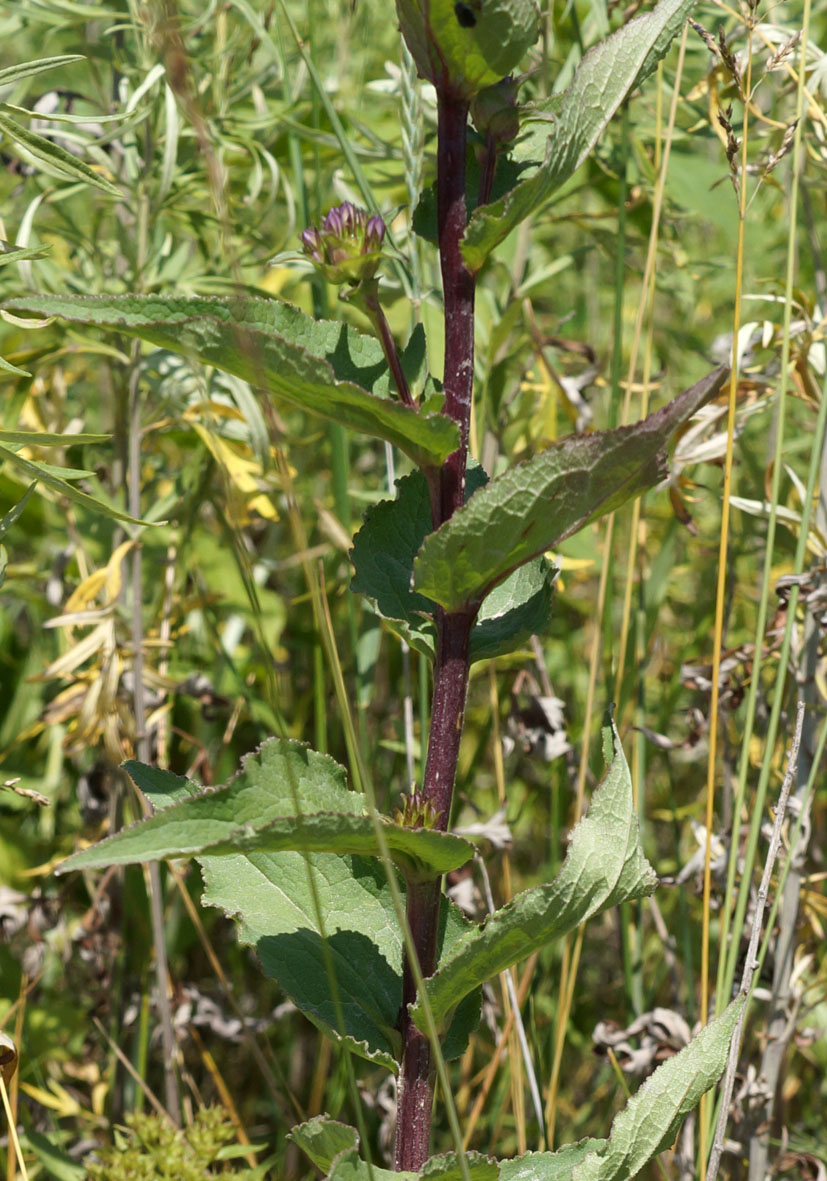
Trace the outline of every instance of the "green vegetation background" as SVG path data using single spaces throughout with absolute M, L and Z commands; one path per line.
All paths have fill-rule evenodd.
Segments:
M 117 767 L 136 745 L 133 612 L 143 613 L 145 694 L 154 758 L 207 784 L 226 782 L 244 754 L 272 732 L 301 738 L 347 762 L 331 672 L 310 606 L 304 564 L 320 567 L 362 748 L 390 810 L 407 787 L 400 645 L 348 591 L 348 542 L 364 508 L 388 492 L 385 448 L 255 396 L 243 383 L 127 341 L 55 323 L 41 330 L 13 321 L 2 326 L 2 354 L 32 377 L 3 374 L 2 428 L 112 434 L 110 444 L 29 450 L 32 458 L 88 472 L 80 487 L 123 508 L 130 447 L 140 445 L 141 515 L 167 523 L 142 533 L 143 582 L 136 602 L 124 529 L 40 488 L 4 539 L 9 559 L 0 602 L 0 779 L 16 783 L 0 792 L 0 1022 L 20 1047 L 20 1115 L 30 1176 L 49 1176 L 42 1139 L 80 1160 L 148 1101 L 138 1079 L 163 1094 L 154 1000 L 153 949 L 144 875 L 137 869 L 81 879 L 54 879 L 52 866 L 78 846 L 138 815 Z M 324 315 L 359 318 L 293 259 L 299 231 L 345 197 L 365 203 L 343 154 L 342 133 L 411 267 L 435 373 L 440 372 L 438 270 L 433 248 L 409 235 L 409 191 L 433 177 L 434 108 L 404 64 L 391 5 L 374 0 L 316 0 L 303 4 L 180 2 L 180 41 L 156 4 L 20 0 L 0 5 L 0 67 L 65 53 L 84 59 L 19 83 L 0 97 L 38 114 L 31 126 L 92 164 L 123 190 L 119 201 L 60 176 L 2 141 L 0 238 L 49 250 L 42 258 L 1 269 L 0 291 L 265 293 Z M 512 235 L 485 270 L 479 290 L 474 452 L 493 471 L 580 425 L 603 427 L 619 421 L 653 214 L 653 201 L 677 59 L 677 50 L 609 128 L 594 156 L 533 223 Z M 647 852 L 661 876 L 676 875 L 699 848 L 691 823 L 703 823 L 708 695 L 721 508 L 723 442 L 710 435 L 708 458 L 645 500 L 629 613 L 623 611 L 630 513 L 620 516 L 608 589 L 597 712 L 614 697 L 637 779 Z M 459 783 L 458 822 L 487 820 L 498 811 L 504 775 L 511 851 L 485 845 L 496 900 L 552 875 L 562 859 L 581 747 L 603 550 L 601 525 L 564 545 L 554 624 L 539 648 L 474 668 Z M 279 1157 L 272 1176 L 307 1176 L 284 1140 L 291 1123 L 322 1110 L 352 1122 L 341 1060 L 266 979 L 223 915 L 201 911 L 199 930 L 186 903 L 200 894 L 197 870 L 165 872 L 166 934 L 187 1109 L 231 1099 L 239 1128 Z M 639 354 L 658 404 L 729 356 L 736 288 L 737 203 L 716 110 L 732 106 L 736 136 L 744 113 L 731 74 L 690 31 L 657 242 L 655 286 Z M 587 931 L 567 1030 L 555 1127 L 558 1142 L 604 1133 L 624 1094 L 617 1073 L 591 1053 L 594 1024 L 665 1005 L 696 1021 L 702 901 L 695 877 L 655 895 L 662 925 L 647 912 L 604 918 Z M 812 16 L 791 358 L 781 505 L 799 512 L 824 370 L 825 121 L 827 9 L 821 0 Z M 747 211 L 743 319 L 756 325 L 743 350 L 734 492 L 756 503 L 769 494 L 790 218 L 788 156 L 764 177 Z M 799 1037 L 787 1063 L 782 1121 L 792 1148 L 825 1156 L 824 897 L 817 876 L 803 883 L 795 952 L 803 974 Z M 752 659 L 767 522 L 760 512 L 734 511 L 729 557 L 718 822 L 727 831 Z M 525 88 L 527 97 L 562 88 L 586 48 L 629 15 L 619 5 L 555 4 Z M 537 1143 L 518 1050 L 510 1043 L 472 1132 L 471 1146 L 505 1156 Z M 751 136 L 751 191 L 791 124 L 795 78 L 781 66 L 757 86 Z M 551 949 L 535 966 L 524 1018 L 541 1087 L 552 1070 L 562 949 Z M 496 988 L 470 1053 L 454 1068 L 460 1117 L 468 1124 L 504 1011 Z M 568 752 L 547 763 L 531 740 L 529 707 L 548 687 L 563 702 Z M 777 667 L 778 598 L 772 593 L 750 779 L 756 778 Z M 754 34 L 756 72 L 802 21 L 801 4 L 759 11 L 772 49 Z M 377 1153 L 387 1144 L 387 1076 L 358 1065 Z M 730 9 L 702 3 L 696 17 L 716 34 L 722 20 L 736 54 L 748 48 L 743 20 Z M 791 570 L 797 527 L 781 519 L 772 560 L 773 579 Z M 391 273 L 382 289 L 398 337 L 411 330 L 410 309 Z M 808 873 L 820 873 L 825 820 L 824 787 L 815 798 Z M 0 516 L 21 500 L 27 484 L 8 461 L 0 469 Z M 410 687 L 418 745 L 428 674 L 413 653 Z M 624 617 L 632 625 L 619 693 L 613 670 Z M 821 578 L 826 539 L 814 525 L 809 554 Z M 814 675 L 816 711 L 825 701 L 819 631 Z M 255 1024 L 258 1054 L 239 1036 L 238 1010 Z M 778 788 L 786 729 L 774 755 L 773 793 Z M 501 734 L 517 739 L 499 770 Z M 71 611 L 92 612 L 74 625 L 59 621 Z M 227 977 L 219 986 L 209 948 Z M 758 1033 L 746 1056 L 760 1061 Z M 311 54 L 323 95 L 302 54 Z

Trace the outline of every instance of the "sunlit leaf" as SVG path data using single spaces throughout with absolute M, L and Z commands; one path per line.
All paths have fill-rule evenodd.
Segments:
M 614 1120 L 607 1147 L 590 1154 L 572 1173 L 572 1181 L 623 1181 L 636 1176 L 645 1164 L 674 1141 L 683 1119 L 722 1075 L 726 1065 L 731 1038 L 744 1003 L 744 996 L 739 996 L 683 1049 L 660 1066 L 644 1083 Z
M 638 15 L 585 55 L 568 90 L 532 106 L 523 125 L 523 132 L 511 155 L 517 164 L 533 164 L 537 169 L 496 202 L 477 208 L 469 222 L 461 251 L 468 266 L 476 272 L 490 253 L 524 219 L 542 206 L 556 189 L 583 163 L 626 95 L 642 82 L 655 68 L 692 11 L 697 0 L 662 0 L 651 12 Z
M 611 906 L 652 893 L 658 881 L 642 850 L 629 770 L 614 725 L 603 730 L 604 755 L 609 766 L 594 796 L 588 814 L 573 830 L 567 856 L 554 882 L 528 890 L 489 917 L 482 927 L 471 928 L 452 953 L 425 985 L 435 1021 L 440 1024 L 469 990 L 494 976 Z M 411 1010 L 415 1021 L 422 1029 L 424 1020 L 421 1003 Z
M 338 322 L 313 320 L 294 307 L 275 300 L 138 296 L 106 297 L 34 295 L 6 301 L 6 309 L 51 316 L 119 331 L 223 369 L 299 407 L 395 444 L 420 465 L 440 464 L 457 446 L 457 427 L 443 414 L 422 414 L 387 396 L 391 387 L 380 343 Z
M 34 159 L 48 170 L 59 176 L 75 181 L 82 181 L 112 196 L 120 198 L 122 194 L 120 190 L 90 166 L 47 138 L 34 133 L 12 118 L 6 113 L 10 108 L 5 104 L 0 104 L 0 132 L 10 141 L 22 150 L 23 154 Z
M 226 787 L 186 799 L 70 858 L 61 870 L 97 868 L 208 853 L 212 856 L 292 851 L 380 856 L 381 848 L 376 828 L 380 827 L 391 857 L 411 875 L 438 875 L 460 867 L 473 856 L 473 845 L 459 837 L 435 830 L 406 827 L 384 816 L 371 817 L 365 796 L 347 789 L 343 770 L 335 761 L 294 742 L 272 739 L 265 742 L 257 755 L 245 758 L 242 771 Z
M 452 0 L 396 0 L 401 32 L 416 63 L 419 74 L 440 89 L 469 98 L 483 88 L 497 82 L 516 68 L 527 51 L 537 40 L 539 25 L 539 10 L 535 0 L 471 0 L 467 3 L 456 3 Z
M 728 371 L 721 367 L 643 421 L 616 430 L 569 436 L 526 462 L 514 466 L 482 488 L 438 530 L 426 537 L 415 563 L 413 590 L 453 611 L 482 601 L 490 589 L 524 563 L 556 546 L 562 540 L 657 483 L 666 473 L 665 446 L 672 434 L 721 388 Z

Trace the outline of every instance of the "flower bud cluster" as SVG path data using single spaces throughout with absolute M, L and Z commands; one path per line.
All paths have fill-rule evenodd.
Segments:
M 369 216 L 365 210 L 356 207 L 350 202 L 345 202 L 328 212 L 319 228 L 313 227 L 304 230 L 300 236 L 303 252 L 331 283 L 356 283 L 373 278 L 381 260 L 381 250 L 386 230 L 385 223 L 379 215 Z

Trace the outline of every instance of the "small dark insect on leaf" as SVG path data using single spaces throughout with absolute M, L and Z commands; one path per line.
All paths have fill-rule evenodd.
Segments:
M 466 28 L 472 28 L 476 26 L 477 18 L 471 7 L 465 3 L 458 2 L 454 6 L 455 15 L 461 27 Z

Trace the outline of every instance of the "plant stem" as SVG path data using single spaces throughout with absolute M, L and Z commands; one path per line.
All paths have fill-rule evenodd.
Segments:
M 445 460 L 441 474 L 441 497 L 434 527 L 447 520 L 463 502 L 474 365 L 474 276 L 465 265 L 460 251 L 467 220 L 465 189 L 465 169 L 468 104 L 443 93 L 439 95 L 438 118 L 437 208 L 440 258 L 443 283 L 445 342 L 444 389 L 446 414 L 456 422 L 460 431 L 460 448 Z
M 474 367 L 474 276 L 464 264 L 460 248 L 466 225 L 465 172 L 468 103 L 439 90 L 438 115 L 437 209 L 444 302 L 445 344 L 444 388 L 446 413 L 459 427 L 460 446 L 445 462 L 437 479 L 430 479 L 433 526 L 438 528 L 463 502 Z M 436 809 L 438 829 L 448 828 L 462 729 L 469 672 L 469 637 L 476 610 L 448 613 L 438 608 L 434 686 L 429 741 L 422 795 Z M 416 998 L 416 988 L 409 962 L 403 968 L 403 1001 L 400 1023 L 403 1040 L 403 1057 L 399 1075 L 395 1167 L 398 1171 L 420 1169 L 429 1155 L 434 1076 L 431 1044 L 408 1018 L 408 1005 Z M 441 883 L 439 879 L 429 882 L 408 882 L 406 913 L 423 976 L 432 975 L 436 962 Z
M 416 403 L 413 398 L 406 377 L 402 368 L 395 342 L 385 315 L 378 298 L 377 288 L 378 284 L 373 283 L 373 291 L 369 282 L 364 284 L 366 290 L 364 296 L 364 307 L 379 335 L 385 356 L 402 402 L 411 408 L 416 408 Z

